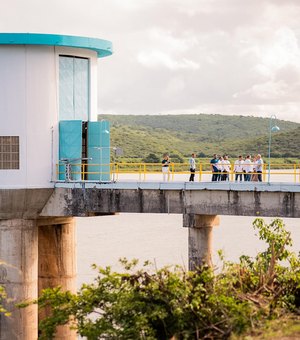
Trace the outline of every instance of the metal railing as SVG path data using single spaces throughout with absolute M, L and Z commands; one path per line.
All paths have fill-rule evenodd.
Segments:
M 147 181 L 151 175 L 151 180 L 157 180 L 161 181 L 162 177 L 156 177 L 162 174 L 162 168 L 161 163 L 128 163 L 118 162 L 120 163 L 98 164 L 74 163 L 68 164 L 70 175 L 68 181 L 112 181 L 131 179 L 137 179 L 140 181 Z M 300 163 L 288 164 L 277 164 L 270 164 L 271 168 L 270 174 L 272 179 L 277 178 L 283 178 L 287 181 L 296 183 L 300 181 Z M 189 176 L 190 172 L 188 163 L 169 163 L 168 180 L 172 181 L 177 180 L 187 180 L 189 179 L 182 176 Z M 210 181 L 213 173 L 209 163 L 198 163 L 196 168 L 195 177 L 195 181 Z M 235 174 L 246 174 L 242 172 L 237 173 L 233 171 L 234 163 L 229 165 L 228 180 L 233 181 L 235 180 Z M 60 162 L 57 166 L 57 180 L 65 174 L 64 164 Z M 262 173 L 261 173 L 263 181 L 265 181 L 268 173 L 268 164 L 264 164 Z M 251 175 L 259 174 L 256 172 L 252 172 Z M 60 179 L 63 181 L 67 181 L 66 179 Z

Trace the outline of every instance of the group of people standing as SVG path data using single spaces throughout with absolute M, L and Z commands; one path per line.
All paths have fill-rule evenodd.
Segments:
M 257 181 L 262 182 L 263 160 L 260 154 L 258 154 L 251 159 L 251 155 L 250 154 L 243 158 L 242 154 L 238 158 L 234 163 L 233 171 L 235 174 L 235 181 Z M 210 162 L 211 169 L 212 173 L 212 181 L 229 181 L 229 174 L 231 169 L 231 165 L 227 155 L 221 156 L 214 154 Z M 169 170 L 170 158 L 166 153 L 162 161 L 162 165 L 163 181 L 167 181 L 169 178 Z M 192 153 L 189 160 L 189 164 L 190 174 L 189 181 L 193 182 L 195 177 L 196 167 L 196 162 L 195 160 L 196 154 Z
M 244 178 L 244 181 L 257 181 L 262 182 L 263 160 L 260 154 L 254 156 L 252 160 L 250 154 L 244 158 L 241 154 L 235 162 L 233 170 L 235 174 L 235 181 L 242 181 Z M 212 173 L 212 181 L 224 181 L 229 180 L 229 174 L 231 166 L 227 155 L 221 156 L 217 156 L 217 154 L 214 154 L 210 162 Z

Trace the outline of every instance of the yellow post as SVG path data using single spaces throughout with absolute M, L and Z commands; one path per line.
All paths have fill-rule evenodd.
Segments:
M 80 177 L 81 181 L 84 180 L 84 174 L 85 170 L 84 167 L 84 163 L 81 163 L 80 166 Z
M 119 172 L 119 165 L 120 164 L 116 163 L 116 180 L 118 180 Z
M 266 181 L 266 164 L 264 164 L 263 167 L 263 181 Z
M 141 181 L 142 167 L 142 163 L 140 163 L 139 166 L 139 181 Z
M 233 167 L 231 163 L 230 164 L 230 181 L 233 181 L 234 179 Z
M 295 164 L 293 165 L 294 171 L 294 181 L 296 184 L 296 177 L 297 165 Z
M 200 163 L 199 166 L 199 182 L 203 181 L 202 180 L 202 163 Z
M 143 164 L 144 168 L 144 181 L 146 181 L 146 163 Z

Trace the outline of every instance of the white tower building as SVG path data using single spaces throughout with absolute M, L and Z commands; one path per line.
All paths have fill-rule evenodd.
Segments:
M 61 173 L 57 175 L 59 159 L 70 159 L 93 158 L 88 163 L 109 163 L 109 128 L 107 122 L 97 122 L 97 59 L 112 54 L 112 45 L 109 41 L 92 38 L 60 35 L 21 33 L 0 33 L 0 113 L 1 120 L 0 129 L 0 188 L 39 188 L 52 187 L 55 180 L 59 179 L 64 180 L 64 173 L 62 165 L 60 169 Z M 73 179 L 79 180 L 84 179 L 96 179 L 94 174 L 82 178 L 80 166 Z M 98 172 L 101 166 L 97 167 L 90 165 L 91 172 Z
M 59 285 L 65 290 L 76 291 L 76 237 L 75 218 L 67 214 L 62 217 L 54 216 L 41 216 L 41 211 L 54 191 L 55 181 L 74 180 L 78 181 L 89 180 L 93 181 L 106 180 L 109 176 L 109 155 L 109 125 L 107 121 L 97 121 L 97 59 L 112 54 L 112 44 L 108 41 L 92 38 L 58 35 L 22 33 L 0 33 L 0 200 L 0 286 L 4 287 L 8 297 L 5 301 L 5 306 L 11 313 L 11 317 L 6 317 L 2 314 L 0 320 L 0 339 L 24 339 L 33 340 L 38 338 L 38 320 L 45 316 L 38 313 L 37 306 L 33 305 L 21 310 L 16 307 L 16 303 L 26 300 L 35 300 L 43 289 Z M 57 339 L 77 339 L 76 333 L 67 327 L 62 327 L 57 334 Z M 69 179 L 65 170 L 65 164 L 70 164 L 73 171 Z

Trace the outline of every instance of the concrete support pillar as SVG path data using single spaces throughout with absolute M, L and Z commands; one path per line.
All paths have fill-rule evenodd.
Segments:
M 15 307 L 15 304 L 27 300 L 32 300 L 36 299 L 38 294 L 37 285 L 38 251 L 38 231 L 35 220 L 13 219 L 9 220 L 0 220 L 0 285 L 4 287 L 6 291 L 8 300 L 4 304 L 5 308 L 11 312 L 11 317 L 0 316 L 0 340 L 33 340 L 37 339 L 38 333 L 37 329 L 38 323 L 37 306 L 35 305 L 20 309 Z
M 183 214 L 183 226 L 189 228 L 189 239 L 188 243 L 189 249 L 189 270 L 195 270 L 199 266 L 205 263 L 210 266 L 212 266 L 212 230 L 213 226 L 219 225 L 219 217 L 216 215 L 209 215 L 187 214 Z
M 38 220 L 38 239 L 39 243 L 38 250 L 38 257 L 39 261 L 38 270 L 38 286 L 39 294 L 43 289 L 61 286 L 63 290 L 76 291 L 76 239 L 75 218 L 48 218 Z M 77 338 L 75 332 L 70 330 L 68 326 L 61 326 L 58 330 L 55 338 L 72 340 Z M 41 319 L 46 316 L 46 311 L 43 311 L 43 314 L 39 313 L 39 318 Z

